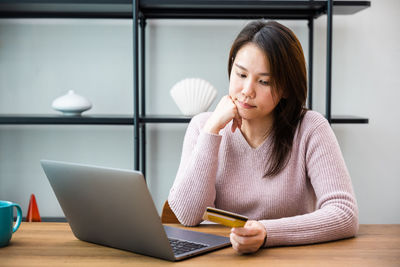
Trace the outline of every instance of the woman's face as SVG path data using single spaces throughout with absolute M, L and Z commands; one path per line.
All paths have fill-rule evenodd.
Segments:
M 265 54 L 259 47 L 252 43 L 248 43 L 239 50 L 233 63 L 230 77 L 229 94 L 234 101 L 238 109 L 239 115 L 244 119 L 249 120 L 270 119 L 273 111 L 280 99 L 280 96 L 273 97 L 271 84 L 270 83 L 270 68 L 269 63 Z

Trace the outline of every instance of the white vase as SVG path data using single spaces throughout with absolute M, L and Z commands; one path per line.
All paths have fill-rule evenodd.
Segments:
M 63 115 L 70 116 L 79 116 L 83 112 L 90 109 L 92 105 L 89 100 L 84 97 L 77 94 L 72 90 L 69 90 L 67 94 L 57 98 L 52 102 L 52 108 L 63 113 Z

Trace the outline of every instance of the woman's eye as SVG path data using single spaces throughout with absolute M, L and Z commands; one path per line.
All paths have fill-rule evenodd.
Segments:
M 246 78 L 246 74 L 241 73 L 237 72 L 237 75 L 241 78 Z
M 269 81 L 260 80 L 259 82 L 263 85 L 267 85 L 265 86 L 269 85 Z

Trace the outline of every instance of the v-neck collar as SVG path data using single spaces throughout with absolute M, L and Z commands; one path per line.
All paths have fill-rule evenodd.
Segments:
M 247 141 L 240 129 L 236 129 L 234 133 L 233 134 L 236 138 L 246 150 L 254 152 L 262 151 L 264 150 L 270 145 L 271 141 L 271 135 L 268 136 L 260 145 L 255 148 L 252 147 Z

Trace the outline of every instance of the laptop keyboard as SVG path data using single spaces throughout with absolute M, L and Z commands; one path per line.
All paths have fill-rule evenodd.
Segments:
M 172 247 L 174 254 L 180 254 L 185 253 L 198 249 L 203 248 L 208 246 L 209 245 L 182 240 L 175 239 L 169 238 L 169 241 Z

